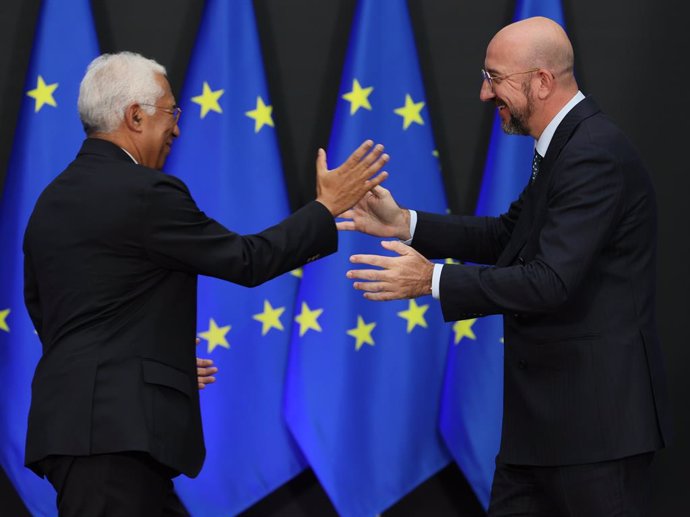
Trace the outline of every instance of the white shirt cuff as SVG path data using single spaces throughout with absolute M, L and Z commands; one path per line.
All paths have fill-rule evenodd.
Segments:
M 413 240 L 417 222 L 417 214 L 415 210 L 409 210 L 410 216 L 410 229 L 409 227 L 411 237 L 407 240 L 402 242 L 407 245 L 411 245 L 412 240 Z
M 440 299 L 440 280 L 443 264 L 434 264 L 434 268 L 432 276 L 432 296 L 436 299 Z

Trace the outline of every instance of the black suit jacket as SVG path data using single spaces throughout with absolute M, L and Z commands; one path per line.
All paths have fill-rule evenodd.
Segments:
M 504 412 L 500 458 L 509 464 L 560 465 L 608 460 L 659 449 L 669 438 L 668 404 L 655 313 L 656 237 L 656 203 L 649 176 L 632 145 L 589 97 L 575 106 L 558 126 L 534 183 L 529 186 L 501 217 L 454 217 L 420 214 L 412 245 L 430 258 L 451 256 L 496 267 L 444 266 L 439 285 L 442 309 L 447 321 L 498 313 L 504 314 Z
M 337 234 L 332 216 L 321 203 L 312 202 L 279 224 L 256 235 L 242 236 L 231 232 L 199 210 L 181 180 L 134 163 L 120 148 L 104 140 L 87 139 L 75 160 L 40 194 L 25 233 L 25 301 L 44 348 L 34 376 L 26 449 L 26 464 L 40 473 L 39 461 L 49 455 L 85 455 L 124 451 L 145 451 L 171 469 L 194 477 L 199 471 L 205 456 L 197 390 L 195 356 L 197 274 L 208 275 L 252 287 L 337 249 Z

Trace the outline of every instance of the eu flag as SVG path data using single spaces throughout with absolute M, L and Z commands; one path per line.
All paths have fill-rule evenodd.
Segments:
M 344 231 L 340 236 L 339 253 L 305 267 L 296 306 L 286 386 L 286 420 L 313 470 L 341 516 L 371 516 L 379 513 L 448 463 L 450 459 L 438 431 L 438 414 L 447 343 L 451 327 L 443 323 L 438 303 L 430 298 L 380 303 L 365 300 L 344 275 L 350 267 L 349 256 L 355 253 L 382 253 L 379 239 Z M 340 163 L 366 137 L 383 143 L 391 156 L 388 186 L 401 204 L 429 211 L 444 212 L 446 203 L 406 0 L 360 0 L 356 10 L 328 152 L 330 163 Z
M 489 316 L 484 318 L 459 321 L 453 325 L 454 334 L 450 343 L 444 384 L 440 426 L 446 444 L 484 508 L 488 509 L 496 458 L 500 443 L 503 396 L 503 329 L 501 316 Z M 496 216 L 506 211 L 511 202 L 516 199 L 529 180 L 535 143 L 532 138 L 507 135 L 502 131 L 500 119 L 496 113 L 494 120 L 476 213 L 480 216 Z M 561 24 L 564 16 L 558 0 L 525 0 L 518 2 L 515 21 L 534 16 L 546 16 Z
M 55 491 L 49 484 L 24 467 L 24 451 L 31 382 L 35 366 L 41 354 L 41 345 L 24 305 L 22 239 L 29 216 L 41 191 L 74 157 L 84 137 L 76 106 L 80 81 L 88 64 L 99 52 L 88 0 L 45 0 L 38 21 L 14 144 L 0 206 L 0 241 L 3 251 L 0 257 L 0 373 L 4 386 L 0 393 L 0 462 L 24 503 L 34 516 L 56 515 Z
M 198 335 L 202 340 L 199 354 L 211 357 L 220 369 L 217 382 L 200 394 L 207 451 L 206 462 L 199 477 L 194 480 L 178 478 L 175 488 L 194 516 L 235 515 L 291 478 L 303 468 L 303 460 L 282 418 L 282 397 L 289 342 L 290 320 L 299 279 L 288 273 L 258 288 L 251 289 L 206 277 L 199 278 Z M 184 180 L 201 209 L 227 227 L 240 233 L 253 233 L 275 224 L 289 213 L 270 100 L 268 95 L 252 3 L 247 1 L 208 0 L 182 95 L 181 138 L 176 142 L 168 162 L 167 170 Z

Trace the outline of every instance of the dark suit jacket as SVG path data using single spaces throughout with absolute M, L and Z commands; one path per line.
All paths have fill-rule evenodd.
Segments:
M 29 222 L 24 240 L 26 305 L 43 345 L 43 354 L 34 374 L 26 449 L 26 464 L 41 473 L 37 462 L 49 455 L 85 455 L 124 451 L 145 451 L 171 469 L 194 477 L 200 470 L 205 456 L 197 390 L 195 356 L 197 274 L 207 275 L 252 287 L 337 249 L 337 233 L 332 217 L 323 204 L 312 202 L 279 224 L 256 235 L 242 236 L 231 232 L 199 210 L 181 180 L 136 164 L 118 147 L 104 140 L 87 139 L 75 160 L 41 193 Z
M 447 321 L 498 313 L 504 314 L 504 412 L 500 459 L 510 464 L 561 465 L 609 460 L 661 448 L 669 438 L 669 413 L 655 313 L 656 237 L 656 203 L 649 176 L 632 145 L 589 97 L 575 106 L 558 126 L 536 178 L 501 217 L 455 217 L 420 214 L 412 245 L 428 257 L 453 257 L 496 267 L 444 266 L 439 285 L 442 309 Z M 528 178 L 529 163 L 524 166 Z

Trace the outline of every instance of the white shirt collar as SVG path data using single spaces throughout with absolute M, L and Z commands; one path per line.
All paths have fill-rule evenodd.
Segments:
M 126 149 L 122 148 L 121 148 L 132 160 L 135 164 L 139 164 L 138 162 Z
M 543 158 L 548 150 L 549 145 L 558 126 L 568 113 L 570 111 L 581 101 L 585 98 L 584 94 L 578 90 L 574 97 L 560 110 L 543 131 L 540 137 L 535 144 L 535 148 L 538 154 Z

